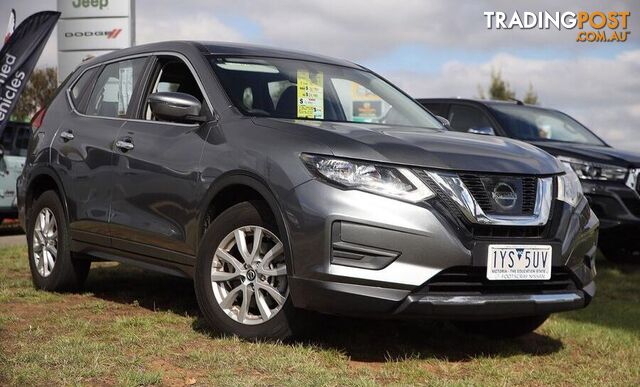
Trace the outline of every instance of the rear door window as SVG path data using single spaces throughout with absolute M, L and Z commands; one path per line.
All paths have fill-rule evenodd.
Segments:
M 107 64 L 98 78 L 92 91 L 86 111 L 87 115 L 106 117 L 121 118 L 127 117 L 127 115 L 134 90 L 142 75 L 144 67 L 147 58 L 139 58 Z
M 445 103 L 423 103 L 423 105 L 426 108 L 435 115 L 445 118 L 449 117 L 448 116 L 448 109 L 449 105 Z
M 466 132 L 470 129 L 474 129 L 492 127 L 491 123 L 486 114 L 476 107 L 458 104 L 452 104 L 450 109 L 449 118 L 451 128 L 456 131 Z

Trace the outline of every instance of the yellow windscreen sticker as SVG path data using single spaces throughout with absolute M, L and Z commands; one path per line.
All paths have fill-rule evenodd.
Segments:
M 319 72 L 311 75 L 308 70 L 297 70 L 297 118 L 304 118 L 323 119 L 324 117 L 323 100 L 323 73 Z

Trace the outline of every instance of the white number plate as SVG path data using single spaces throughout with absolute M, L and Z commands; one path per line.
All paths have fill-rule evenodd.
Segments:
M 552 246 L 548 245 L 489 245 L 488 249 L 487 278 L 491 280 L 546 280 L 551 278 L 552 256 Z

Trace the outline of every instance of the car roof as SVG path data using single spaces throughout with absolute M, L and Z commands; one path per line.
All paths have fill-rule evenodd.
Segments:
M 352 62 L 346 60 L 294 50 L 286 50 L 278 48 L 251 44 L 207 41 L 183 41 L 168 41 L 141 45 L 114 51 L 96 58 L 89 60 L 81 65 L 89 65 L 122 57 L 159 51 L 181 51 L 197 49 L 201 53 L 206 55 L 243 56 L 266 57 L 310 61 L 361 69 L 365 68 Z
M 258 45 L 239 43 L 202 42 L 201 42 L 198 43 L 206 48 L 210 54 L 217 55 L 258 56 L 293 59 L 319 62 L 355 68 L 361 68 L 363 67 L 350 61 L 296 50 L 287 50 L 273 47 Z
M 551 111 L 559 111 L 552 108 L 544 107 L 537 105 L 524 104 L 520 101 L 514 100 L 488 100 L 484 99 L 462 98 L 453 98 L 416 98 L 417 101 L 421 103 L 450 103 L 461 102 L 491 107 L 496 106 L 506 106 L 504 105 L 513 106 L 520 106 L 524 108 Z
M 464 102 L 485 105 L 519 105 L 518 101 L 514 101 L 508 100 L 509 101 L 499 100 L 473 99 L 472 98 L 447 97 L 449 98 L 416 98 L 417 101 L 425 103 L 430 103 L 428 102 L 437 103 L 445 103 Z

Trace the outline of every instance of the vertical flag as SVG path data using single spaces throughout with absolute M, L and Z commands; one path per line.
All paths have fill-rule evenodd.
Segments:
M 0 132 L 1 134 L 12 113 L 25 86 L 60 15 L 60 12 L 44 11 L 32 15 L 22 22 L 8 38 L 0 51 Z

